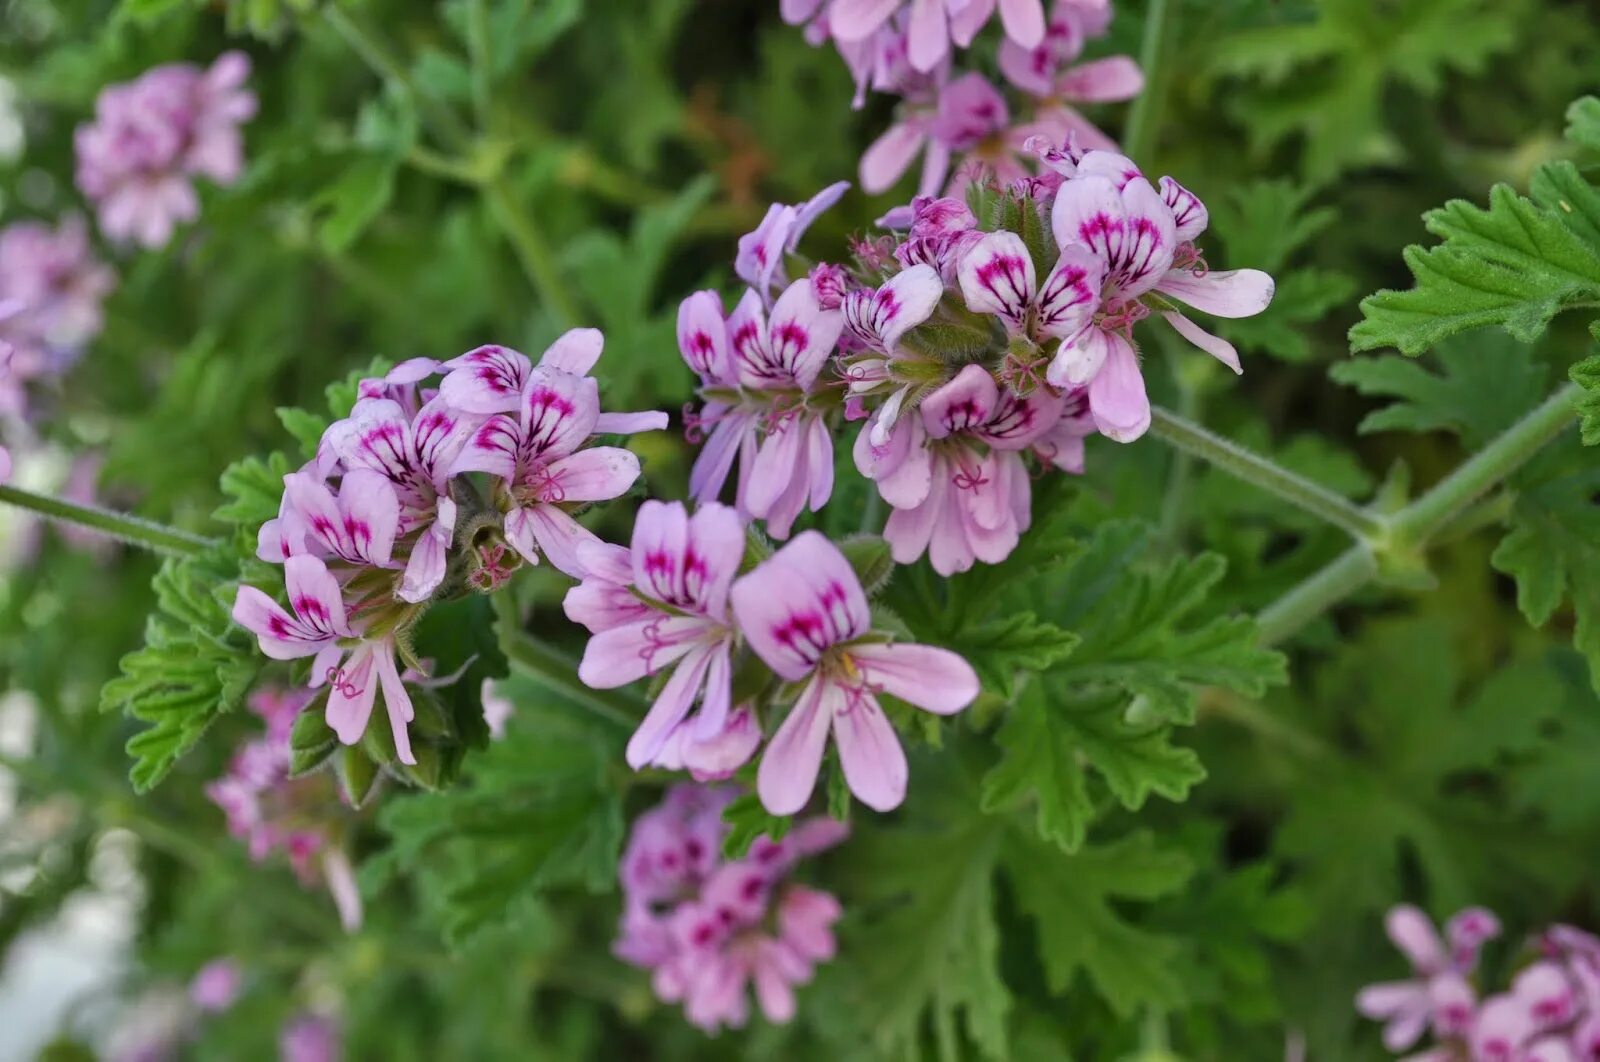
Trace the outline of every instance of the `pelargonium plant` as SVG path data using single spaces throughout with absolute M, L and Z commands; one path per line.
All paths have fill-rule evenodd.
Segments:
M 1600 1058 L 1600 945 L 1591 856 L 1600 808 L 1583 790 L 1600 756 L 1600 363 L 1577 320 L 1600 305 L 1600 99 L 1573 103 L 1563 140 L 1504 116 L 1583 87 L 1565 43 L 1600 39 L 1567 5 L 1438 2 L 1233 11 L 1174 0 L 752 0 L 747 17 L 685 5 L 124 2 L 0 13 L 0 502 L 69 533 L 0 521 L 0 656 L 13 689 L 0 704 L 0 944 L 30 977 L 20 934 L 85 896 L 116 925 L 106 976 L 25 1036 L 47 1058 L 336 1057 L 1379 1058 L 1440 1062 L 1557 1062 Z M 1388 233 L 1440 198 L 1423 222 L 1438 244 L 1404 251 L 1414 284 L 1347 305 L 1358 288 L 1401 283 Z M 1422 910 L 1480 897 L 1516 920 L 1564 918 L 1517 950 L 1487 907 L 1466 907 L 1438 928 Z M 1410 972 L 1366 944 L 1381 920 Z M 99 18 L 99 44 L 60 36 Z M 1385 438 L 1341 447 L 1346 427 Z

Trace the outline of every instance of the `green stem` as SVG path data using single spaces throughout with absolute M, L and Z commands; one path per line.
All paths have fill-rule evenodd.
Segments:
M 1280 597 L 1257 616 L 1260 644 L 1269 646 L 1281 642 L 1370 582 L 1379 572 L 1376 557 L 1368 544 L 1360 543 L 1350 548 L 1333 561 Z
M 1421 547 L 1471 503 L 1507 478 L 1575 422 L 1575 400 L 1580 390 L 1577 384 L 1567 384 L 1394 517 L 1390 521 L 1394 542 L 1400 546 Z
M 1154 147 L 1162 94 L 1160 90 L 1163 54 L 1173 5 L 1169 0 L 1150 0 L 1146 13 L 1139 62 L 1145 77 L 1144 91 L 1133 102 L 1124 133 L 1122 149 L 1126 155 L 1145 166 Z
M 504 177 L 495 177 L 482 187 L 487 201 L 499 217 L 533 287 L 559 324 L 570 326 L 582 319 L 579 310 L 563 281 L 553 253 L 539 228 L 522 208 Z
M 0 485 L 0 502 L 37 513 L 47 518 L 104 534 L 132 545 L 167 555 L 186 556 L 196 554 L 213 544 L 210 540 L 179 529 L 95 506 L 72 502 L 7 485 Z
M 491 30 L 486 0 L 471 0 L 468 6 L 468 31 L 471 65 L 474 112 L 480 132 L 488 133 L 491 123 L 492 95 L 491 47 Z
M 1497 499 L 1470 510 L 1471 503 L 1507 479 L 1574 423 L 1577 384 L 1564 386 L 1415 501 L 1389 518 L 1385 534 L 1367 537 L 1257 615 L 1263 645 L 1280 642 L 1378 577 L 1378 553 L 1420 554 L 1443 533 L 1455 534 L 1481 526 L 1504 512 L 1504 502 Z
M 336 4 L 325 4 L 320 9 L 321 16 L 375 73 L 411 101 L 421 117 L 442 142 L 459 147 L 470 140 L 468 131 L 458 115 L 447 105 L 424 94 L 412 80 L 400 62 L 391 55 L 387 47 L 375 34 Z
M 1330 490 L 1163 408 L 1157 407 L 1152 410 L 1151 434 L 1247 483 L 1274 495 L 1294 506 L 1345 530 L 1359 540 L 1382 538 L 1386 530 L 1384 521 Z

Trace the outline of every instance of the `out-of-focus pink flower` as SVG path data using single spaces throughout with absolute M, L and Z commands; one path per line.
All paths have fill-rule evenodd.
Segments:
M 192 180 L 198 176 L 226 186 L 236 181 L 243 169 L 243 145 L 239 126 L 255 114 L 256 97 L 243 86 L 249 72 L 249 60 L 242 52 L 228 52 L 206 70 L 185 63 L 155 67 L 133 81 L 105 88 L 97 101 L 94 121 L 76 130 L 77 186 L 96 206 L 101 227 L 109 239 L 136 242 L 152 250 L 168 243 L 176 227 L 196 219 L 200 205 Z
M 1001 71 L 1010 82 L 1039 101 L 1030 128 L 1057 141 L 1073 136 L 1088 149 L 1116 150 L 1116 144 L 1076 110 L 1073 104 L 1115 102 L 1132 99 L 1144 89 L 1144 76 L 1135 62 L 1127 56 L 1112 56 L 1079 63 L 1086 41 L 1105 35 L 1111 16 L 1110 5 L 1079 0 L 1057 0 L 1042 40 L 1032 49 L 1008 40 L 1002 44 L 999 57 Z
M 720 814 L 737 790 L 719 787 L 677 786 L 669 791 L 662 805 L 637 820 L 621 863 L 624 908 L 614 952 L 625 961 L 652 971 L 654 990 L 663 1001 L 683 1003 L 687 1019 L 708 1032 L 748 1023 L 750 988 L 767 1019 L 780 1024 L 794 1017 L 794 989 L 810 981 L 816 965 L 832 958 L 835 948 L 832 927 L 842 912 L 833 896 L 786 880 L 801 860 L 841 841 L 847 832 L 843 825 L 823 818 L 799 822 L 781 842 L 759 837 L 744 859 L 724 863 L 719 850 L 726 830 Z
M 824 189 L 803 204 L 772 204 L 757 229 L 739 238 L 735 266 L 737 276 L 767 303 L 774 288 L 786 288 L 789 284 L 782 259 L 797 249 L 800 240 L 816 218 L 836 203 L 849 187 L 848 182 L 838 182 Z
M 198 971 L 190 983 L 190 998 L 198 1009 L 206 1013 L 218 1013 L 228 1010 L 238 998 L 243 986 L 243 970 L 235 959 L 224 957 L 209 962 Z
M 879 30 L 903 8 L 910 63 L 918 70 L 929 71 L 949 57 L 952 45 L 965 49 L 998 9 L 1007 37 L 1024 47 L 1034 47 L 1044 38 L 1045 20 L 1042 0 L 833 0 L 827 12 L 829 31 L 841 42 L 861 41 Z
M 284 1025 L 280 1035 L 279 1048 L 280 1062 L 337 1062 L 342 1056 L 342 1036 L 339 1024 L 330 1016 L 307 1012 L 297 1015 Z
M 1386 930 L 1393 944 L 1409 959 L 1415 975 L 1411 980 L 1376 984 L 1363 988 L 1355 1000 L 1358 1011 L 1368 1018 L 1385 1021 L 1384 1042 L 1391 1051 L 1403 1051 L 1416 1043 L 1430 1026 L 1441 1039 L 1461 1039 L 1474 1028 L 1478 1012 L 1475 994 L 1465 977 L 1475 968 L 1481 945 L 1500 932 L 1493 915 L 1480 907 L 1460 911 L 1447 926 L 1448 947 L 1424 912 L 1408 904 L 1392 908 L 1386 918 Z

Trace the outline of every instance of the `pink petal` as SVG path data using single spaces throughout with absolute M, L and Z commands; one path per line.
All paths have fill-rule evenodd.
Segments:
M 1080 333 L 1075 339 L 1061 341 L 1047 371 L 1047 380 L 1053 386 L 1065 389 L 1082 387 L 1095 378 L 1108 358 L 1114 334 L 1092 327 Z
M 1045 19 L 1042 0 L 999 0 L 999 11 L 1006 37 L 1025 47 L 1036 47 L 1043 40 L 1045 29 Z
M 322 560 L 309 556 L 290 557 L 284 563 L 286 586 L 291 606 L 301 622 L 315 629 L 342 637 L 354 637 L 347 623 L 346 611 L 340 586 Z
M 807 461 L 809 472 L 808 506 L 814 512 L 819 511 L 830 498 L 834 480 L 834 460 L 831 431 L 823 418 L 815 417 L 810 420 Z
M 912 507 L 898 507 L 893 510 L 885 524 L 884 537 L 890 544 L 892 557 L 899 564 L 911 564 L 928 549 L 936 520 L 945 510 L 945 495 L 949 487 L 949 476 L 943 473 L 943 461 L 930 464 L 931 477 L 928 491 L 923 501 Z
M 1176 237 L 1180 243 L 1195 240 L 1208 227 L 1209 213 L 1203 202 L 1193 193 L 1169 176 L 1160 178 L 1159 187 L 1163 200 L 1173 212 L 1176 228 Z
M 1165 274 L 1156 289 L 1205 313 L 1227 318 L 1240 318 L 1252 316 L 1265 310 L 1273 298 L 1275 287 L 1272 277 L 1262 271 L 1250 269 L 1208 272 L 1198 275 L 1188 270 L 1172 269 Z
M 566 332 L 547 348 L 538 364 L 542 367 L 557 369 L 578 376 L 588 376 L 602 354 L 604 342 L 603 333 L 593 328 L 575 328 Z
M 780 498 L 788 491 L 797 477 L 804 474 L 803 457 L 807 443 L 808 425 L 797 417 L 790 417 L 780 423 L 760 445 L 751 473 L 749 489 L 743 501 L 752 515 L 758 518 L 767 518 Z
M 627 744 L 625 758 L 631 768 L 638 770 L 654 761 L 667 738 L 689 712 L 699 692 L 712 656 L 712 646 L 699 646 L 681 660 Z
M 789 286 L 773 307 L 768 330 L 770 358 L 775 368 L 802 390 L 809 390 L 837 341 L 843 326 L 842 316 L 836 311 L 826 311 L 821 308 L 810 280 L 803 278 Z M 770 368 L 764 378 L 771 380 L 782 378 Z
M 721 493 L 743 440 L 752 436 L 756 428 L 754 414 L 719 410 L 719 416 L 691 470 L 689 487 L 691 496 L 701 504 L 716 499 Z M 712 408 L 708 406 L 705 412 L 709 415 Z
M 399 524 L 400 508 L 398 498 L 391 482 L 382 474 L 362 469 L 347 472 L 340 485 L 339 506 L 343 513 L 343 537 L 353 549 L 356 558 L 376 566 L 385 566 L 389 563 Z
M 528 358 L 516 350 L 489 344 L 445 363 L 443 368 L 455 370 L 446 375 L 440 386 L 440 395 L 451 407 L 465 412 L 483 414 L 514 411 L 518 408 L 519 400 L 532 366 Z
M 833 0 L 828 12 L 829 30 L 838 41 L 853 42 L 864 39 L 880 27 L 899 7 L 903 0 Z
M 1056 82 L 1054 94 L 1065 99 L 1085 103 L 1126 101 L 1136 96 L 1144 89 L 1144 76 L 1137 63 L 1127 56 L 1113 56 L 1078 64 L 1063 72 Z
M 398 672 L 392 647 L 386 645 L 379 648 L 376 657 L 376 669 L 383 691 L 386 709 L 399 760 L 404 764 L 413 765 L 417 763 L 410 744 L 407 724 L 414 716 L 414 709 L 410 697 Z
M 918 121 L 900 121 L 892 125 L 871 144 L 861 158 L 859 172 L 862 190 L 871 195 L 878 195 L 891 189 L 905 172 L 927 139 L 925 123 Z
M 1406 903 L 1391 908 L 1385 918 L 1385 929 L 1391 941 L 1408 959 L 1417 971 L 1428 974 L 1442 970 L 1447 964 L 1448 956 L 1431 919 L 1417 907 Z
M 1100 293 L 1105 277 L 1105 263 L 1090 250 L 1080 245 L 1064 247 L 1055 267 L 1046 279 L 1038 294 L 1038 329 L 1042 334 L 1066 340 L 1075 336 L 1088 326 L 1100 304 Z
M 910 329 L 925 322 L 933 313 L 944 293 L 944 286 L 936 269 L 926 264 L 919 264 L 904 270 L 875 291 L 857 291 L 847 296 L 843 308 L 845 321 L 856 336 L 882 352 L 894 353 L 901 337 Z
M 503 531 L 507 542 L 525 562 L 531 565 L 538 565 L 540 561 L 539 545 L 535 532 L 535 527 L 531 511 L 527 508 L 516 506 L 507 511 L 504 518 Z
M 349 417 L 329 426 L 323 438 L 347 468 L 363 468 L 380 472 L 395 481 L 402 481 L 412 470 L 413 444 L 409 419 L 397 401 L 379 398 L 358 400 Z
M 1177 311 L 1168 311 L 1162 315 L 1180 335 L 1233 370 L 1237 374 L 1242 374 L 1242 369 L 1236 348 L 1229 342 L 1206 331 Z
M 780 677 L 793 682 L 810 672 L 824 648 L 863 635 L 870 625 L 870 613 L 860 583 L 842 552 L 817 531 L 805 531 L 748 574 L 734 582 L 730 594 L 735 615 L 749 645 Z
M 549 504 L 539 504 L 523 509 L 532 533 L 543 553 L 555 567 L 572 578 L 581 579 L 585 573 L 578 557 L 578 550 L 584 543 L 599 542 L 598 538 L 561 509 Z
M 668 414 L 660 411 L 644 411 L 631 413 L 599 413 L 594 427 L 595 434 L 634 434 L 668 429 L 670 421 Z
M 522 431 L 517 421 L 506 414 L 496 414 L 473 430 L 451 469 L 452 474 L 478 471 L 488 473 L 500 479 L 510 480 L 515 477 L 522 441 Z
M 850 650 L 851 656 L 862 669 L 872 687 L 925 710 L 944 715 L 953 714 L 967 707 L 978 695 L 980 687 L 975 671 L 961 656 L 948 650 L 917 644 L 890 643 L 857 645 Z
M 904 801 L 908 777 L 908 769 L 903 749 L 894 730 L 873 696 L 859 692 L 852 692 L 846 705 L 834 711 L 833 731 L 842 769 L 851 792 L 867 806 L 881 812 L 892 810 Z
M 1105 363 L 1089 385 L 1089 403 L 1096 425 L 1101 433 L 1118 442 L 1131 442 L 1143 435 L 1150 423 L 1150 407 L 1136 353 L 1131 345 L 1119 335 L 1107 334 L 1108 355 Z
M 687 653 L 706 629 L 705 621 L 695 617 L 673 617 L 653 613 L 650 618 L 601 632 L 590 639 L 579 667 L 579 679 L 593 689 L 616 688 L 663 669 Z
M 987 234 L 973 246 L 960 261 L 957 275 L 967 306 L 975 312 L 996 314 L 1002 317 L 1011 331 L 1020 331 L 1036 291 L 1036 276 L 1033 262 L 1022 239 L 1014 233 L 1001 231 Z
M 947 18 L 946 0 L 910 0 L 910 13 L 908 27 L 908 57 L 913 68 L 922 72 L 932 71 L 949 54 L 950 40 Z
M 366 731 L 376 696 L 378 683 L 374 677 L 374 643 L 364 641 L 349 657 L 346 668 L 336 675 L 336 681 L 331 681 L 325 715 L 326 721 L 344 745 L 352 745 L 358 742 Z
M 455 502 L 446 497 L 439 500 L 438 519 L 426 528 L 413 547 L 396 596 L 407 602 L 420 603 L 429 599 L 443 580 L 447 570 L 447 553 L 452 541 L 456 512 Z
M 844 704 L 845 694 L 836 684 L 819 677 L 808 685 L 768 745 L 758 769 L 757 789 L 761 802 L 768 812 L 778 815 L 794 814 L 803 808 L 811 796 L 821 764 L 829 728 L 834 712 Z
M 420 473 L 439 491 L 443 491 L 462 450 L 473 437 L 478 417 L 463 416 L 441 396 L 436 396 L 418 411 L 411 425 L 413 450 Z
M 541 366 L 531 372 L 523 401 L 520 422 L 524 457 L 557 456 L 573 453 L 594 433 L 599 413 L 598 386 L 595 379 Z
M 734 373 L 728 339 L 728 327 L 723 315 L 721 298 L 715 291 L 699 291 L 690 295 L 680 304 L 677 322 L 677 337 L 681 353 L 686 363 L 705 382 L 723 384 L 733 381 Z
M 557 460 L 541 469 L 537 481 L 537 495 L 539 500 L 552 503 L 604 501 L 619 497 L 630 489 L 640 474 L 639 458 L 630 451 L 616 447 L 592 447 Z
M 261 651 L 271 659 L 286 660 L 314 655 L 328 643 L 324 635 L 307 627 L 284 610 L 271 597 L 255 587 L 241 585 L 238 590 L 232 612 L 234 622 L 257 635 Z
M 984 366 L 970 364 L 963 368 L 954 378 L 927 397 L 919 409 L 929 438 L 937 439 L 972 432 L 988 424 L 999 402 L 999 392 L 992 376 Z

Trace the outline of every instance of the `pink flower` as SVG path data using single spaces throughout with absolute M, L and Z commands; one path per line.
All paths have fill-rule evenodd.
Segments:
M 739 497 L 740 509 L 765 521 L 773 537 L 786 538 L 802 508 L 819 509 L 831 496 L 833 467 L 832 440 L 821 410 L 809 405 L 808 398 L 843 329 L 841 312 L 823 309 L 809 278 L 791 284 L 772 308 L 770 319 L 755 292 L 747 292 L 726 322 L 724 336 L 732 375 L 738 382 L 742 400 L 738 411 L 722 411 L 719 415 L 732 418 L 720 439 L 714 434 L 700 460 L 708 462 L 698 497 L 713 497 L 730 469 L 736 444 L 743 455 Z M 693 324 L 695 344 L 701 335 L 709 337 L 708 358 L 714 359 L 717 344 L 713 322 L 705 314 L 702 325 Z M 758 448 L 749 429 L 753 421 L 739 416 L 759 417 L 767 431 Z
M 1011 83 L 1041 101 L 1033 123 L 1034 130 L 1060 142 L 1071 136 L 1090 149 L 1116 150 L 1114 142 L 1079 114 L 1070 104 L 1079 103 L 1121 102 L 1133 98 L 1143 90 L 1144 78 L 1136 63 L 1129 57 L 1119 55 L 1076 64 L 1088 39 L 1104 36 L 1112 15 L 1109 4 L 1085 3 L 1080 0 L 1057 0 L 1042 40 L 1034 47 L 1025 47 L 1009 39 L 1002 43 L 999 54 L 1000 70 Z
M 783 267 L 783 256 L 795 251 L 801 238 L 816 218 L 838 201 L 849 187 L 848 182 L 838 182 L 829 186 L 804 203 L 796 205 L 772 204 L 757 229 L 739 238 L 735 269 L 736 275 L 766 302 L 774 287 L 786 287 L 789 283 Z
M 414 717 L 414 707 L 396 662 L 397 646 L 391 633 L 375 640 L 363 638 L 351 651 L 341 667 L 329 666 L 326 675 L 329 688 L 325 719 L 343 744 L 352 745 L 360 741 L 366 732 L 379 687 L 383 693 L 385 707 L 398 757 L 402 763 L 413 765 L 417 762 L 410 744 L 407 725 Z M 313 675 L 313 683 L 320 682 L 319 676 Z
M 842 824 L 819 818 L 798 823 L 781 842 L 759 837 L 743 860 L 724 862 L 719 851 L 726 828 L 720 816 L 736 789 L 676 785 L 660 806 L 637 819 L 621 862 L 624 910 L 614 951 L 623 960 L 652 971 L 655 993 L 666 1002 L 682 1002 L 689 1020 L 709 1033 L 723 1026 L 742 1027 L 748 1020 L 748 990 L 753 986 L 758 1004 L 770 1022 L 790 1021 L 795 1011 L 794 989 L 810 980 L 817 964 L 831 959 L 835 949 L 832 927 L 842 912 L 832 896 L 785 880 L 804 858 L 842 841 L 847 831 Z
M 1486 999 L 1479 1010 L 1470 1035 L 1471 1058 L 1476 1062 L 1523 1062 L 1524 1057 L 1521 1050 L 1536 1034 L 1537 1026 L 1523 1001 L 1510 994 L 1502 994 Z
M 724 731 L 731 708 L 732 650 L 736 639 L 727 607 L 729 588 L 744 554 L 745 532 L 735 510 L 712 502 L 690 517 L 683 504 L 650 500 L 641 505 L 634 528 L 630 558 L 632 591 L 650 608 L 644 616 L 596 633 L 588 643 L 579 670 L 580 680 L 594 688 L 613 688 L 671 668 L 672 674 L 627 746 L 626 759 L 636 769 L 658 761 L 665 745 L 698 700 L 702 703 L 693 728 L 695 738 L 710 739 Z
M 1491 913 L 1481 908 L 1469 908 L 1458 913 L 1445 928 L 1449 946 L 1442 941 L 1429 918 L 1415 906 L 1399 905 L 1389 911 L 1385 924 L 1390 939 L 1409 960 L 1416 975 L 1412 980 L 1369 985 L 1357 995 L 1356 1008 L 1367 1018 L 1385 1021 L 1384 1042 L 1391 1051 L 1402 1051 L 1413 1045 L 1430 1025 L 1439 1038 L 1458 1041 L 1481 1024 L 1482 1015 L 1466 976 L 1476 965 L 1481 944 L 1499 934 L 1499 925 Z
M 11 304 L 11 311 L 0 315 L 0 335 L 18 347 L 19 359 L 13 370 L 25 376 L 56 374 L 72 363 L 85 345 L 99 333 L 103 325 L 102 304 L 115 285 L 115 274 L 95 257 L 83 218 L 71 215 L 53 229 L 40 222 L 16 222 L 0 230 L 0 304 Z
M 243 985 L 243 972 L 238 963 L 230 958 L 219 958 L 208 963 L 199 970 L 191 982 L 189 990 L 191 1001 L 204 1013 L 218 1013 L 228 1010 L 238 998 Z
M 327 775 L 290 779 L 292 720 L 310 699 L 308 691 L 263 687 L 251 695 L 250 706 L 267 723 L 267 735 L 239 746 L 226 775 L 206 785 L 206 794 L 226 815 L 230 834 L 246 842 L 251 859 L 260 862 L 276 851 L 284 851 L 301 883 L 309 888 L 320 880 L 329 889 L 347 932 L 356 930 L 362 921 L 361 900 L 348 859 L 332 841 L 326 813 L 333 802 Z M 313 558 L 299 558 L 316 564 Z
M 188 64 L 171 64 L 151 69 L 133 81 L 104 89 L 97 101 L 95 120 L 76 132 L 77 183 L 84 195 L 96 204 L 101 228 L 111 240 L 135 241 L 151 249 L 166 245 L 177 225 L 196 219 L 200 205 L 191 178 L 200 175 L 222 185 L 234 183 L 243 169 L 243 151 L 239 125 L 255 114 L 256 98 L 242 86 L 249 73 L 249 60 L 241 52 L 228 52 L 205 71 Z
M 904 7 L 910 60 L 917 70 L 929 71 L 947 58 L 952 44 L 965 49 L 998 8 L 1007 37 L 1028 48 L 1037 45 L 1044 35 L 1045 23 L 1042 0 L 833 0 L 828 12 L 829 25 L 835 38 L 843 42 L 859 41 L 874 33 Z
M 458 412 L 442 397 L 436 397 L 410 417 L 400 403 L 388 398 L 359 399 L 350 416 L 328 427 L 323 442 L 348 470 L 364 469 L 383 475 L 391 483 L 400 506 L 397 534 L 403 535 L 419 528 L 423 531 L 412 546 L 397 597 L 412 604 L 428 600 L 446 573 L 446 556 L 453 539 L 457 508 L 447 489 L 453 467 L 482 418 Z
M 936 571 L 945 576 L 970 569 L 976 559 L 996 564 L 1010 554 L 1031 522 L 1029 473 L 1021 454 L 1051 431 L 1061 419 L 1062 400 L 1043 387 L 1024 398 L 1000 389 L 984 367 L 971 364 L 921 403 L 919 415 L 880 448 L 865 430 L 854 451 L 859 471 L 879 484 L 880 491 L 893 508 L 884 532 L 898 563 L 912 563 L 926 551 Z
M 958 284 L 957 268 L 965 253 L 985 235 L 977 229 L 976 217 L 961 199 L 918 196 L 911 204 L 910 228 L 906 238 L 894 249 L 895 258 L 905 267 L 923 264 L 933 267 L 947 287 Z
M 978 695 L 978 679 L 969 665 L 953 652 L 927 646 L 866 640 L 871 632 L 870 614 L 860 582 L 841 552 L 818 532 L 808 530 L 732 585 L 731 598 L 738 624 L 752 650 L 787 683 L 807 680 L 798 700 L 768 745 L 758 772 L 758 792 L 765 807 L 774 814 L 793 814 L 805 805 L 814 787 L 831 727 L 849 789 L 868 806 L 881 811 L 897 807 L 906 794 L 907 768 L 903 750 L 876 697 L 884 691 L 918 707 L 943 715 L 960 711 Z
M 342 1056 L 341 1032 L 338 1024 L 330 1017 L 309 1012 L 297 1015 L 283 1027 L 279 1042 L 280 1062 L 337 1062 Z
M 474 431 L 453 466 L 452 473 L 482 471 L 498 478 L 506 540 L 528 564 L 536 564 L 542 552 L 560 571 L 580 579 L 584 573 L 578 558 L 579 546 L 600 541 L 573 518 L 566 507 L 617 498 L 630 488 L 641 472 L 637 457 L 623 448 L 588 445 L 596 433 L 650 430 L 667 426 L 664 413 L 601 414 L 597 383 L 588 373 L 600 355 L 603 337 L 592 328 L 569 331 L 548 349 L 536 368 L 521 353 L 500 347 L 483 347 L 445 365 L 453 370 L 442 382 L 439 398 L 455 410 L 489 415 Z

